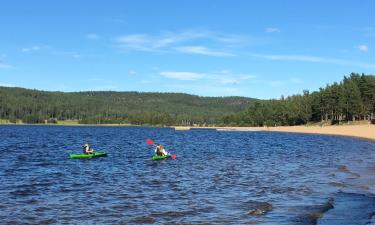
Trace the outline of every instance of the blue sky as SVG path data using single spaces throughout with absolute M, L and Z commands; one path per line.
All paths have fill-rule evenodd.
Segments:
M 335 81 L 339 81 L 346 75 L 352 72 L 375 74 L 375 30 L 374 1 L 245 1 L 206 1 L 190 0 L 172 1 L 168 0 L 148 1 L 96 1 L 92 0 L 28 1 L 11 0 L 0 3 L 0 85 L 56 91 L 73 91 L 96 90 L 179 92 L 208 96 L 245 96 L 265 99 L 300 93 L 305 89 L 312 91 Z

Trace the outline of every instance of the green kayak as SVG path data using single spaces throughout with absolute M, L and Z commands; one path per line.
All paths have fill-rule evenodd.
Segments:
M 91 158 L 102 157 L 106 157 L 107 155 L 107 153 L 105 152 L 95 152 L 92 154 L 85 154 L 81 153 L 75 154 L 70 154 L 69 157 L 71 159 L 82 159 Z
M 152 160 L 160 160 L 169 158 L 174 159 L 176 158 L 176 155 L 174 154 L 172 154 L 170 155 L 161 156 L 155 155 L 152 157 Z
M 160 160 L 165 159 L 170 157 L 170 155 L 163 156 L 155 155 L 152 157 L 152 160 Z

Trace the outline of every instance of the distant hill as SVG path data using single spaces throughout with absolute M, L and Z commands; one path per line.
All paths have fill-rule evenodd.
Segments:
M 193 95 L 177 93 L 151 93 L 129 92 L 98 91 L 82 92 L 52 92 L 10 87 L 0 87 L 0 119 L 4 119 L 12 121 L 21 120 L 26 123 L 44 123 L 47 121 L 53 123 L 66 120 L 76 120 L 80 123 L 89 124 L 102 124 L 121 123 L 159 125 L 189 125 L 198 124 L 205 125 L 221 123 L 222 119 L 225 115 L 236 113 L 246 110 L 250 106 L 257 101 L 256 99 L 241 97 L 201 97 Z

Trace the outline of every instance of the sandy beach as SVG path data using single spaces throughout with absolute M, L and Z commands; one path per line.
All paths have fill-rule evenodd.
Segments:
M 375 141 L 375 125 L 348 125 L 326 126 L 299 126 L 277 127 L 269 127 L 260 129 L 260 130 L 267 131 L 287 132 L 300 133 L 320 134 L 333 135 L 339 135 L 356 137 L 370 139 Z
M 338 135 L 349 136 L 370 139 L 375 141 L 375 125 L 367 124 L 363 124 L 361 125 L 343 125 L 321 126 L 316 125 L 314 126 L 290 126 L 268 127 L 211 127 L 221 131 L 266 131 L 281 132 L 302 133 L 315 134 Z M 188 130 L 190 127 L 175 127 L 176 130 Z M 190 128 L 196 128 L 195 126 Z

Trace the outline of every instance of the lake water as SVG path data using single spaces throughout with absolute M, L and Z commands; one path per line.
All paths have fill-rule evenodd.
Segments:
M 375 211 L 375 142 L 345 137 L 264 132 L 227 132 L 208 130 L 177 131 L 165 128 L 119 127 L 18 126 L 0 126 L 0 224 L 332 224 L 365 224 L 371 221 L 371 217 Z M 108 152 L 108 157 L 85 160 L 68 159 L 69 153 L 81 152 L 81 145 L 87 142 L 95 149 Z M 152 161 L 153 148 L 145 143 L 147 137 L 165 145 L 166 149 L 178 155 L 176 160 Z

